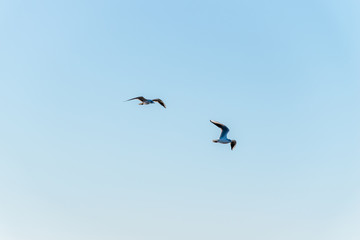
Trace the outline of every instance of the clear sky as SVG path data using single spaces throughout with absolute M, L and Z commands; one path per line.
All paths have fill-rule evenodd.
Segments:
M 1 240 L 188 240 L 246 240 L 358 240 L 360 235 L 360 3 L 356 0 L 251 0 L 116 1 L 66 0 L 50 1 L 1 0 L 0 5 L 0 235 Z M 232 152 L 230 146 L 212 143 L 219 135 L 219 129 L 210 123 L 210 119 L 222 122 L 230 128 L 229 137 L 237 140 L 238 144 Z M 142 106 L 124 100 L 141 95 L 163 99 L 169 108 L 164 109 L 159 105 Z

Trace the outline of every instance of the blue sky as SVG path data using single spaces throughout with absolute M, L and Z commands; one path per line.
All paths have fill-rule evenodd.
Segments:
M 229 1 L 36 1 L 6 0 L 0 2 L 0 109 L 3 116 L 0 120 L 0 238 L 6 240 L 114 239 L 139 240 L 197 239 L 300 240 L 357 240 L 360 234 L 360 162 L 360 112 L 359 108 L 360 96 L 360 5 L 358 1 L 321 0 Z M 218 138 L 219 130 L 210 123 L 211 118 L 230 127 L 229 137 L 238 140 L 234 151 L 227 145 L 214 144 L 211 140 Z M 123 100 L 140 95 L 151 98 L 162 98 L 169 108 L 163 109 L 160 105 L 142 106 Z

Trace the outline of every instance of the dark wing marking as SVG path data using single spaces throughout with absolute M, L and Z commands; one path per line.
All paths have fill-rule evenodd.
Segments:
M 224 125 L 218 122 L 211 120 L 209 121 L 211 122 L 218 127 L 222 129 L 222 131 L 220 137 L 220 138 L 227 137 L 227 135 L 229 131 L 229 129 Z
M 140 96 L 138 97 L 132 98 L 125 101 L 128 101 L 137 99 L 143 102 L 147 100 L 142 96 Z
M 233 149 L 236 145 L 237 144 L 236 140 L 232 140 L 231 143 L 231 150 L 233 150 Z
M 166 108 L 166 106 L 162 100 L 160 99 L 153 99 L 153 101 L 157 102 L 165 108 Z

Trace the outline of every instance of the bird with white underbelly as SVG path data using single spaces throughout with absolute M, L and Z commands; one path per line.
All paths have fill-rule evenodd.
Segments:
M 155 104 L 153 103 L 157 102 L 165 108 L 166 108 L 166 106 L 162 100 L 158 98 L 156 99 L 147 99 L 142 96 L 137 97 L 126 100 L 127 101 L 134 100 L 136 99 L 141 101 L 142 102 L 138 104 L 140 105 L 144 105 Z
M 227 135 L 229 131 L 229 128 L 225 126 L 225 125 L 215 121 L 211 120 L 209 121 L 218 127 L 222 129 L 219 139 L 213 140 L 214 143 L 219 143 L 226 144 L 230 143 L 232 151 L 236 144 L 237 143 L 236 140 L 232 140 L 227 138 Z

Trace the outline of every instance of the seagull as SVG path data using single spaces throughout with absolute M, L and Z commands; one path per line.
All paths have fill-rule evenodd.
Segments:
M 166 108 L 166 106 L 162 100 L 157 98 L 158 99 L 147 99 L 142 96 L 137 97 L 126 100 L 127 101 L 133 100 L 137 99 L 141 101 L 142 102 L 138 104 L 141 105 L 155 104 L 153 103 L 157 102 L 165 108 Z
M 221 134 L 219 139 L 215 140 L 212 141 L 215 143 L 219 143 L 226 144 L 230 143 L 231 147 L 231 149 L 232 151 L 236 144 L 237 143 L 236 140 L 232 140 L 227 138 L 227 135 L 229 131 L 229 128 L 222 124 L 218 122 L 211 120 L 209 121 L 218 127 L 222 129 Z

